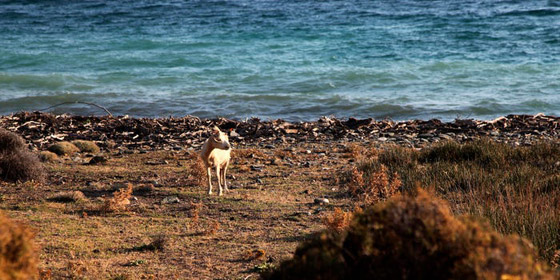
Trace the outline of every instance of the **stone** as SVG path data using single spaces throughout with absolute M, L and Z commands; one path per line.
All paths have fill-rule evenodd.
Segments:
M 169 197 L 165 197 L 162 201 L 162 204 L 167 204 L 180 203 L 180 201 L 178 197 L 176 196 L 167 196 Z
M 328 204 L 330 203 L 329 199 L 325 198 L 315 198 L 314 201 L 315 204 Z

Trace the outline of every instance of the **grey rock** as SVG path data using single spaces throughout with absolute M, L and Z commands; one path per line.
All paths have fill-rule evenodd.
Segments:
M 326 198 L 315 198 L 314 201 L 315 204 L 328 204 L 331 202 Z
M 162 200 L 162 204 L 169 204 L 176 203 L 180 203 L 180 201 L 178 197 L 176 196 L 168 196 L 170 197 L 166 197 Z

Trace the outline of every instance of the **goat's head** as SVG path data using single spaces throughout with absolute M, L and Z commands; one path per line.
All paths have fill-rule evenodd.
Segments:
M 218 127 L 214 126 L 212 130 L 212 133 L 209 139 L 210 142 L 213 147 L 216 148 L 220 149 L 227 150 L 231 148 L 227 134 L 220 131 Z

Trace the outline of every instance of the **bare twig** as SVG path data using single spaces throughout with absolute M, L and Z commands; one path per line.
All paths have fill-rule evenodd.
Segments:
M 109 116 L 113 116 L 113 115 L 109 110 L 102 106 L 97 104 L 88 102 L 75 101 L 73 102 L 65 102 L 54 105 L 37 111 L 45 111 L 62 105 L 73 104 L 84 104 L 97 107 L 105 111 Z

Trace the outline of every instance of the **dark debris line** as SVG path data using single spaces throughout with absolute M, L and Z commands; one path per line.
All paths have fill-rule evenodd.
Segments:
M 254 118 L 244 121 L 231 120 L 222 118 L 214 119 L 202 119 L 193 116 L 162 118 L 131 118 L 127 116 L 82 116 L 60 115 L 38 112 L 22 112 L 0 118 L 0 127 L 19 133 L 37 149 L 42 149 L 56 141 L 81 139 L 96 141 L 103 147 L 110 144 L 116 147 L 162 149 L 180 149 L 200 146 L 210 126 L 217 125 L 224 131 L 229 131 L 231 141 L 238 144 L 259 144 L 268 145 L 278 143 L 295 143 L 303 141 L 321 143 L 336 141 L 367 141 L 390 142 L 408 146 L 417 146 L 427 143 L 454 139 L 461 142 L 483 137 L 490 137 L 505 142 L 521 145 L 528 145 L 538 140 L 556 141 L 559 137 L 560 118 L 541 114 L 533 115 L 510 115 L 490 121 L 466 119 L 458 119 L 452 122 L 442 122 L 436 119 L 429 120 L 393 121 L 389 120 L 359 119 L 351 118 L 344 120 L 322 117 L 318 121 L 290 123 L 282 120 L 264 121 Z

